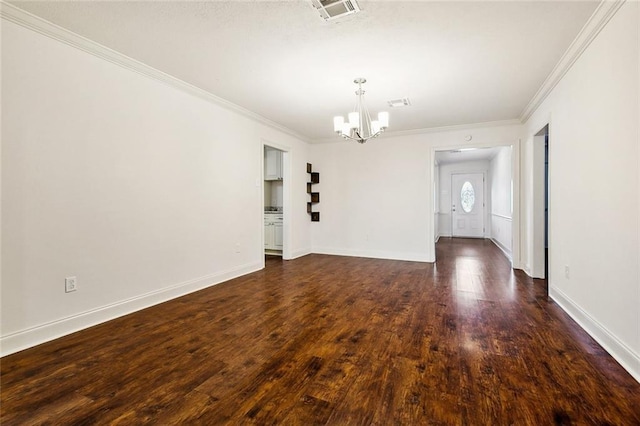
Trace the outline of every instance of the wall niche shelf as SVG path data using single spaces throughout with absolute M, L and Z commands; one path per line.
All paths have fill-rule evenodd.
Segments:
M 310 196 L 310 200 L 307 204 L 307 211 L 311 216 L 311 222 L 320 222 L 320 213 L 316 211 L 315 213 L 313 210 L 313 205 L 320 202 L 320 196 L 319 192 L 313 192 L 313 185 L 320 183 L 320 176 L 319 172 L 313 172 L 312 168 L 312 164 L 307 163 L 307 172 L 310 176 L 310 180 L 307 184 L 307 192 Z

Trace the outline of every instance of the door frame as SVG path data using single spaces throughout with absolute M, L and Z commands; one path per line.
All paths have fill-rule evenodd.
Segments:
M 513 140 L 489 142 L 470 144 L 459 144 L 437 145 L 432 146 L 429 151 L 428 166 L 428 178 L 432 185 L 436 184 L 435 175 L 436 166 L 435 157 L 436 151 L 447 151 L 466 148 L 486 148 L 507 146 L 511 147 L 512 159 L 512 180 L 513 184 L 512 201 L 513 205 L 512 220 L 512 241 L 511 258 L 512 268 L 518 269 L 522 269 L 521 251 L 520 244 L 521 238 L 520 231 L 521 215 L 520 198 L 521 200 L 520 191 L 521 180 L 520 176 L 521 164 L 520 152 L 521 148 L 521 139 Z M 432 262 L 436 262 L 435 238 L 436 232 L 434 215 L 432 214 L 427 217 L 428 224 L 427 229 L 427 246 L 430 250 L 427 261 Z M 427 191 L 426 197 L 427 211 L 432 212 L 437 212 L 434 197 Z
M 545 178 L 545 140 L 547 137 L 550 142 L 550 124 L 546 123 L 533 137 L 532 152 L 532 214 L 530 251 L 531 264 L 529 270 L 524 269 L 532 278 L 548 278 L 545 273 L 546 262 L 545 259 L 545 232 L 549 237 L 551 230 L 547 218 L 545 218 L 545 194 L 549 189 L 548 175 L 550 174 L 550 170 Z M 549 244 L 549 252 L 547 262 L 551 260 L 551 247 Z
M 486 197 L 487 188 L 486 175 L 487 173 L 483 171 L 462 171 L 458 172 L 452 172 L 450 182 L 450 197 L 452 198 L 450 201 L 453 205 L 453 179 L 454 175 L 461 175 L 478 174 L 482 175 L 483 198 L 482 215 L 483 224 L 482 237 L 459 237 L 462 238 L 486 238 L 486 234 L 487 220 L 488 220 L 486 206 L 487 206 Z M 451 236 L 454 237 L 454 216 L 452 212 L 451 217 Z
M 283 152 L 282 164 L 283 180 L 283 243 L 282 256 L 283 260 L 291 260 L 292 220 L 292 184 L 291 147 L 283 144 L 270 141 L 262 138 L 260 145 L 260 173 L 257 186 L 260 188 L 260 213 L 259 217 L 261 234 L 259 251 L 263 269 L 265 267 L 264 246 L 265 239 L 264 224 L 264 174 L 265 170 L 264 157 L 264 153 L 265 147 L 273 148 Z

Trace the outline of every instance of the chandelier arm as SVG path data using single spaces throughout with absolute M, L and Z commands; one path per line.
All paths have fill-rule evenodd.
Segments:
M 363 106 L 365 122 L 366 129 L 362 129 L 366 131 L 366 134 L 371 135 L 369 138 L 373 137 L 372 136 L 371 120 L 371 118 L 367 107 L 363 103 Z
M 344 134 L 341 135 L 343 138 L 359 142 L 360 143 L 364 143 L 371 139 L 378 137 L 382 132 L 383 131 L 380 131 L 368 137 L 362 137 L 357 133 L 355 134 L 359 137 L 354 137 Z
M 342 136 L 343 138 L 359 142 L 363 139 L 360 138 L 355 138 L 349 135 L 343 134 Z

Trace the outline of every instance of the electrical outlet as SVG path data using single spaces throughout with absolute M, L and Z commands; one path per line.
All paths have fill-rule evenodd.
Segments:
M 568 265 L 565 265 L 565 278 L 569 279 L 570 277 L 570 269 Z
M 77 278 L 74 276 L 70 277 L 66 277 L 65 280 L 65 292 L 67 293 L 72 292 L 77 290 Z
M 241 252 L 240 245 L 239 243 L 236 243 L 235 248 L 235 253 L 239 253 Z

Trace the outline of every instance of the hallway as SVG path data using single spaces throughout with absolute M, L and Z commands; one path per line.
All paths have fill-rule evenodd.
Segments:
M 442 238 L 437 245 L 437 264 L 321 255 L 310 255 L 291 261 L 268 259 L 265 269 L 6 357 L 2 359 L 2 424 L 176 424 L 415 424 L 471 425 L 640 424 L 640 385 L 547 297 L 544 282 L 511 270 L 506 257 L 488 240 Z

